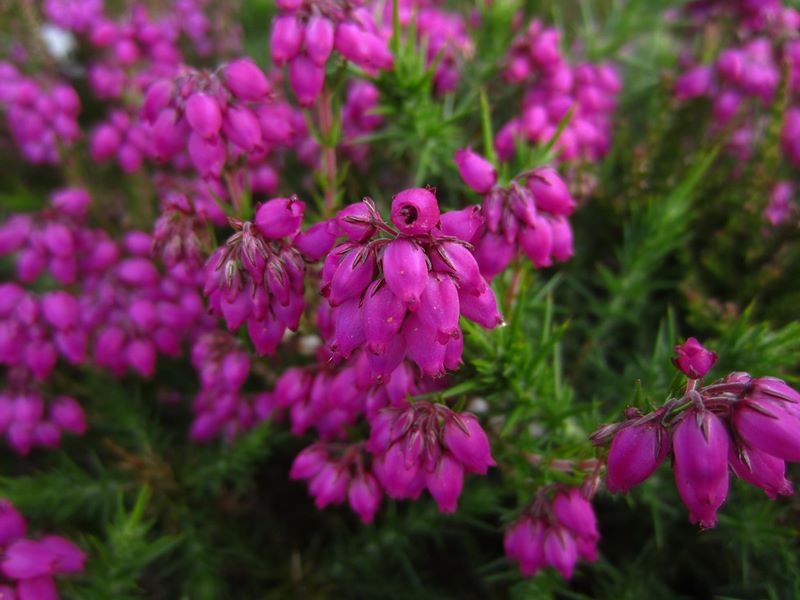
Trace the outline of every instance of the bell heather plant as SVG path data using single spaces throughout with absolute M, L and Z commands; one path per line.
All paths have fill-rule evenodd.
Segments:
M 0 26 L 0 339 L 0 597 L 31 599 L 331 597 L 339 598 L 796 597 L 795 463 L 800 462 L 800 277 L 796 168 L 800 161 L 800 18 L 793 3 L 698 0 L 675 6 L 667 0 L 439 3 L 426 0 L 178 0 L 168 3 L 24 0 L 3 11 Z

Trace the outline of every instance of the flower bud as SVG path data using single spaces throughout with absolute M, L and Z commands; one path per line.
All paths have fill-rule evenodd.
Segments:
M 303 40 L 303 30 L 301 25 L 295 16 L 290 14 L 276 17 L 273 22 L 270 43 L 273 62 L 277 65 L 281 65 L 297 56 L 301 49 Z
M 269 200 L 260 206 L 256 212 L 255 223 L 261 233 L 267 238 L 278 239 L 290 236 L 296 233 L 299 229 L 305 205 L 294 196 L 287 198 L 277 198 Z
M 327 296 L 331 306 L 337 306 L 343 302 L 352 298 L 359 298 L 372 280 L 375 270 L 375 260 L 374 253 L 367 247 L 355 248 L 346 253 L 339 264 L 331 280 L 331 284 L 327 290 Z
M 259 67 L 252 61 L 245 58 L 232 61 L 225 66 L 224 71 L 224 76 L 225 84 L 235 96 L 244 101 L 258 101 L 263 99 L 270 91 L 270 86 L 266 77 Z
M 370 353 L 382 354 L 391 340 L 398 335 L 406 313 L 406 308 L 402 301 L 385 285 L 380 285 L 376 281 L 366 292 L 364 300 L 365 334 Z
M 527 185 L 534 197 L 537 208 L 556 215 L 568 216 L 574 211 L 575 202 L 572 198 L 566 185 L 555 169 L 545 167 L 536 170 L 528 179 Z
M 292 480 L 309 479 L 317 475 L 328 462 L 329 458 L 326 451 L 320 445 L 314 444 L 303 449 L 296 457 L 292 464 L 289 476 Z
M 355 476 L 350 484 L 348 492 L 348 500 L 351 507 L 361 519 L 364 523 L 368 524 L 372 522 L 382 500 L 382 494 L 380 486 L 374 476 L 369 473 L 362 473 Z
M 189 155 L 195 168 L 201 177 L 209 177 L 218 178 L 221 176 L 226 160 L 226 148 L 224 143 L 220 137 L 205 138 L 194 131 L 189 137 L 188 144 Z
M 543 537 L 543 553 L 545 563 L 558 571 L 564 579 L 571 579 L 577 559 L 577 549 L 575 541 L 572 535 L 564 529 L 559 527 L 549 527 Z
M 731 446 L 729 457 L 729 462 L 734 472 L 738 477 L 751 484 L 764 490 L 768 497 L 774 499 L 779 495 L 789 496 L 793 494 L 793 488 L 791 482 L 785 478 L 786 466 L 784 461 L 767 453 L 754 449 L 735 448 Z
M 340 231 L 354 242 L 363 242 L 372 237 L 376 230 L 373 224 L 373 216 L 367 203 L 363 202 L 351 204 L 339 211 L 336 218 L 336 222 Z
M 86 432 L 87 428 L 86 419 L 83 409 L 77 401 L 70 397 L 64 396 L 59 396 L 50 408 L 50 418 L 59 428 L 80 435 Z
M 486 474 L 489 466 L 494 466 L 495 462 L 491 455 L 487 436 L 481 427 L 476 417 L 468 413 L 459 413 L 446 422 L 444 430 L 444 443 L 447 448 L 465 467 L 468 472 Z
M 611 444 L 608 456 L 606 485 L 609 491 L 613 493 L 618 491 L 626 492 L 632 487 L 647 479 L 658 467 L 669 453 L 671 448 L 670 439 L 666 430 L 659 423 L 653 422 L 641 425 L 624 427 L 616 433 Z
M 473 242 L 473 239 L 484 223 L 484 219 L 479 206 L 472 206 L 456 211 L 451 211 L 441 214 L 440 219 L 439 226 L 443 234 L 448 236 L 452 236 L 467 242 Z
M 674 430 L 672 443 L 673 447 L 675 480 L 682 500 L 689 509 L 691 523 L 699 523 L 704 528 L 712 528 L 716 523 L 716 512 L 726 498 L 728 490 L 728 467 L 727 463 L 730 441 L 724 424 L 719 417 L 709 411 L 689 410 Z
M 464 470 L 460 462 L 446 452 L 441 455 L 432 472 L 427 472 L 425 476 L 427 488 L 437 503 L 440 513 L 452 513 L 456 511 L 458 499 L 462 491 Z
M 315 15 L 310 18 L 305 28 L 305 50 L 309 57 L 318 65 L 323 66 L 326 62 L 331 53 L 334 43 L 334 25 L 328 18 Z
M 484 328 L 491 329 L 504 323 L 502 315 L 498 312 L 497 301 L 492 288 L 487 286 L 482 293 L 476 296 L 470 293 L 466 293 L 462 290 L 459 290 L 459 306 L 461 314 L 465 317 L 479 324 Z
M 218 134 L 222 125 L 222 113 L 218 101 L 211 95 L 201 92 L 195 92 L 186 100 L 185 111 L 186 117 L 190 125 L 195 132 L 206 139 L 214 137 Z
M 226 110 L 222 125 L 225 136 L 240 148 L 246 152 L 251 152 L 262 149 L 263 145 L 261 135 L 261 128 L 255 114 L 248 108 L 244 106 L 229 106 Z
M 717 354 L 708 350 L 700 344 L 696 338 L 689 337 L 684 344 L 674 347 L 678 357 L 673 359 L 673 364 L 688 377 L 692 379 L 699 379 L 706 375 L 717 359 Z
M 25 519 L 10 502 L 4 499 L 0 499 L 0 547 L 6 548 L 13 541 L 23 537 L 26 534 L 27 526 Z
M 80 315 L 78 303 L 73 296 L 66 292 L 62 291 L 56 291 L 45 294 L 42 298 L 42 311 L 45 318 L 54 328 L 61 330 L 68 330 L 73 328 L 78 324 Z
M 305 55 L 302 54 L 292 59 L 289 68 L 289 80 L 298 102 L 301 106 L 306 107 L 311 106 L 319 96 L 322 90 L 324 83 L 325 71 L 324 67 L 318 65 Z
M 302 253 L 306 260 L 311 261 L 318 261 L 329 253 L 338 236 L 336 229 L 336 222 L 331 220 L 317 223 L 308 228 L 305 232 L 298 233 L 293 242 L 294 246 Z
M 466 184 L 479 194 L 485 194 L 494 186 L 497 181 L 497 174 L 493 165 L 486 159 L 467 148 L 467 149 L 456 150 L 455 159 L 460 175 Z
M 389 243 L 385 248 L 383 258 L 383 271 L 387 286 L 404 304 L 414 310 L 418 305 L 422 294 L 428 282 L 428 267 L 425 254 L 418 244 L 406 239 L 399 238 Z

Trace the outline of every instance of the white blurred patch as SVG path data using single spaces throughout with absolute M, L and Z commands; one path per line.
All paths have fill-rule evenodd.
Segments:
M 76 46 L 76 39 L 72 33 L 50 24 L 46 24 L 41 27 L 41 37 L 50 54 L 58 60 L 64 60 L 72 53 Z

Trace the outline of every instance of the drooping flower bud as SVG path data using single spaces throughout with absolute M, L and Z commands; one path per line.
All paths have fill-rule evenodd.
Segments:
M 497 181 L 497 174 L 493 165 L 486 159 L 467 148 L 456 151 L 455 160 L 460 174 L 465 183 L 478 193 L 485 194 L 494 186 Z
M 260 206 L 256 212 L 255 223 L 261 233 L 267 238 L 278 239 L 290 236 L 296 233 L 299 229 L 305 207 L 304 203 L 298 200 L 296 196 L 288 198 L 277 198 L 269 200 Z
M 671 447 L 669 435 L 665 428 L 656 422 L 652 422 L 641 425 L 630 425 L 622 428 L 614 437 L 608 454 L 606 486 L 610 492 L 626 492 L 632 487 L 647 479 L 658 467 L 670 452 Z
M 724 424 L 719 417 L 711 412 L 693 409 L 686 413 L 674 430 L 672 443 L 673 449 L 675 478 L 679 493 L 683 501 L 689 509 L 691 523 L 699 523 L 704 528 L 712 528 L 716 523 L 716 512 L 726 498 L 728 490 L 728 467 L 727 463 L 730 441 Z

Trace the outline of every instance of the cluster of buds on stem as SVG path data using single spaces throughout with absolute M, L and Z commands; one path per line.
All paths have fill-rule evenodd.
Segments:
M 301 106 L 311 106 L 322 92 L 325 76 L 325 66 L 334 49 L 347 60 L 372 73 L 393 67 L 393 58 L 386 42 L 380 34 L 371 12 L 353 0 L 280 0 L 276 3 L 280 13 L 273 19 L 271 35 L 271 50 L 273 62 L 277 65 L 289 64 L 289 82 Z
M 383 493 L 380 485 L 367 466 L 363 442 L 352 444 L 330 443 L 317 442 L 301 451 L 293 462 L 289 477 L 294 480 L 309 480 L 309 493 L 315 497 L 315 505 L 320 509 L 332 504 L 340 504 L 347 500 L 351 508 L 365 524 L 371 523 L 380 505 Z
M 412 405 L 402 408 L 386 408 L 372 420 L 370 437 L 367 447 L 376 457 L 373 467 L 376 475 L 390 497 L 398 499 L 409 498 L 416 499 L 426 487 L 443 513 L 455 512 L 462 489 L 464 473 L 486 474 L 490 466 L 494 466 L 488 439 L 476 417 L 469 413 L 458 413 L 441 404 L 433 404 L 426 401 L 418 401 Z
M 701 380 L 715 363 L 716 355 L 702 347 L 693 337 L 677 349 L 676 365 L 689 379 L 682 397 L 669 399 L 662 407 L 644 416 L 636 409 L 626 410 L 627 421 L 602 427 L 591 436 L 596 445 L 610 444 L 607 460 L 607 486 L 610 491 L 625 491 L 649 478 L 667 456 L 671 455 L 677 488 L 690 513 L 690 521 L 708 529 L 716 524 L 716 512 L 727 497 L 729 485 L 729 467 L 736 476 L 764 490 L 770 498 L 793 493 L 792 485 L 785 477 L 785 461 L 800 462 L 800 394 L 780 379 L 769 377 L 752 378 L 748 373 L 735 372 L 709 385 L 703 385 Z
M 521 575 L 532 576 L 545 567 L 553 567 L 566 579 L 571 579 L 578 558 L 590 561 L 596 560 L 599 535 L 595 514 L 591 504 L 578 487 L 557 487 L 545 486 L 538 491 L 536 500 L 524 510 L 522 515 L 506 531 L 504 545 L 506 555 L 511 559 L 519 562 Z
M 206 266 L 206 280 L 204 292 L 208 297 L 212 313 L 224 318 L 229 329 L 234 332 L 245 323 L 258 353 L 262 355 L 274 353 L 286 329 L 296 330 L 305 306 L 303 295 L 304 289 L 305 262 L 299 251 L 284 239 L 298 233 L 305 205 L 293 196 L 270 200 L 259 207 L 256 213 L 255 223 L 231 219 L 230 224 L 237 231 L 209 259 Z
M 573 254 L 573 236 L 568 218 L 575 208 L 575 204 L 566 185 L 554 168 L 544 167 L 520 174 L 507 188 L 498 187 L 496 171 L 489 161 L 469 149 L 462 149 L 455 154 L 455 161 L 463 180 L 474 190 L 484 196 L 479 215 L 474 207 L 461 210 L 459 218 L 452 217 L 444 228 L 450 233 L 468 241 L 475 247 L 475 257 L 484 276 L 490 280 L 502 272 L 521 251 L 529 258 L 536 268 L 550 267 L 554 260 L 567 261 Z

